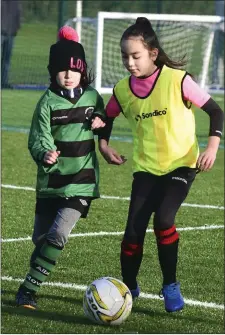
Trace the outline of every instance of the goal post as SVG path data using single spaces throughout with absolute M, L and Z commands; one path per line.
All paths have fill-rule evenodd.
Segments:
M 215 16 L 167 14 L 131 13 L 111 12 L 99 12 L 97 22 L 97 35 L 96 60 L 95 67 L 96 77 L 95 88 L 102 94 L 111 94 L 114 84 L 128 73 L 123 66 L 121 59 L 119 42 L 123 32 L 127 27 L 134 23 L 137 17 L 147 17 L 150 21 L 159 39 L 161 46 L 171 58 L 178 60 L 186 54 L 188 63 L 185 69 L 193 74 L 200 86 L 209 91 L 211 86 L 214 85 L 213 80 L 213 71 L 215 71 L 213 51 L 214 53 L 214 46 L 215 32 L 220 30 L 224 34 L 223 26 L 225 17 Z M 222 61 L 217 69 L 220 81 L 217 85 L 218 91 L 224 93 L 221 87 L 224 89 L 224 66 Z

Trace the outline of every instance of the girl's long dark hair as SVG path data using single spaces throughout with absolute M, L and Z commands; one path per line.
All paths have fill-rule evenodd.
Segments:
M 145 17 L 138 17 L 135 23 L 126 29 L 123 34 L 121 38 L 120 45 L 122 41 L 123 40 L 127 39 L 132 36 L 136 36 L 136 37 L 140 36 L 143 38 L 143 42 L 146 47 L 150 50 L 157 48 L 158 50 L 158 55 L 156 61 L 154 62 L 156 66 L 161 67 L 164 65 L 168 66 L 168 67 L 177 69 L 182 68 L 185 64 L 186 66 L 187 62 L 185 59 L 185 54 L 180 60 L 176 61 L 170 58 L 161 47 L 155 32 L 153 29 L 151 24 L 149 20 Z
M 92 69 L 88 69 L 87 63 L 85 61 L 85 69 L 83 73 L 82 72 L 81 77 L 80 84 L 83 89 L 86 89 L 95 79 L 94 73 L 93 73 Z

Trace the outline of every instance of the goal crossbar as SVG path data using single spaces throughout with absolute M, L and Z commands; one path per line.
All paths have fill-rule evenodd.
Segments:
M 113 12 L 109 12 L 102 11 L 98 12 L 98 20 L 102 18 L 111 19 L 125 19 L 129 18 L 131 19 L 135 19 L 138 17 L 145 17 L 149 19 L 150 20 L 173 21 L 199 22 L 214 23 L 219 23 L 223 21 L 224 17 L 219 16 L 207 15 L 197 15 L 175 14 L 159 14 L 139 13 L 135 13 Z
M 209 34 L 207 38 L 207 44 L 205 52 L 202 58 L 202 67 L 201 78 L 199 81 L 200 87 L 205 87 L 206 85 L 207 78 L 210 61 L 210 59 L 212 52 L 215 32 L 218 26 L 224 21 L 224 17 L 218 16 L 204 15 L 200 15 L 160 14 L 138 13 L 109 12 L 100 11 L 98 12 L 97 27 L 97 35 L 96 62 L 96 77 L 95 86 L 97 90 L 101 93 L 112 93 L 112 87 L 106 87 L 102 85 L 103 65 L 103 57 L 104 49 L 103 51 L 104 40 L 105 20 L 125 20 L 127 19 L 134 20 L 138 17 L 145 17 L 151 21 L 159 21 L 178 22 L 176 23 L 182 22 L 189 25 L 193 22 L 193 27 L 200 25 L 201 26 L 210 25 L 210 29 Z

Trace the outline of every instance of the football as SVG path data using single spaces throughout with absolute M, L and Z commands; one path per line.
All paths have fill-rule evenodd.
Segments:
M 84 311 L 86 316 L 92 321 L 99 324 L 110 325 L 119 325 L 127 319 L 131 312 L 132 308 L 132 296 L 127 286 L 121 281 L 115 278 L 109 277 L 102 277 L 92 282 L 87 288 L 84 295 L 83 304 Z

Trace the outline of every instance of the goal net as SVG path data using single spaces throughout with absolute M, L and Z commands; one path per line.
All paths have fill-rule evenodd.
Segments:
M 175 60 L 179 60 L 186 54 L 187 65 L 185 69 L 192 74 L 200 85 L 207 90 L 224 93 L 224 17 L 214 16 L 184 15 L 162 14 L 130 13 L 110 12 L 98 12 L 98 20 L 90 19 L 82 19 L 81 36 L 81 42 L 85 48 L 88 62 L 96 72 L 96 80 L 95 85 L 97 90 L 101 93 L 111 93 L 116 82 L 128 74 L 122 63 L 120 51 L 120 39 L 125 29 L 132 24 L 134 24 L 137 17 L 141 16 L 147 17 L 150 21 L 158 37 L 161 46 L 170 57 Z M 77 18 L 67 20 L 66 24 L 76 28 Z

